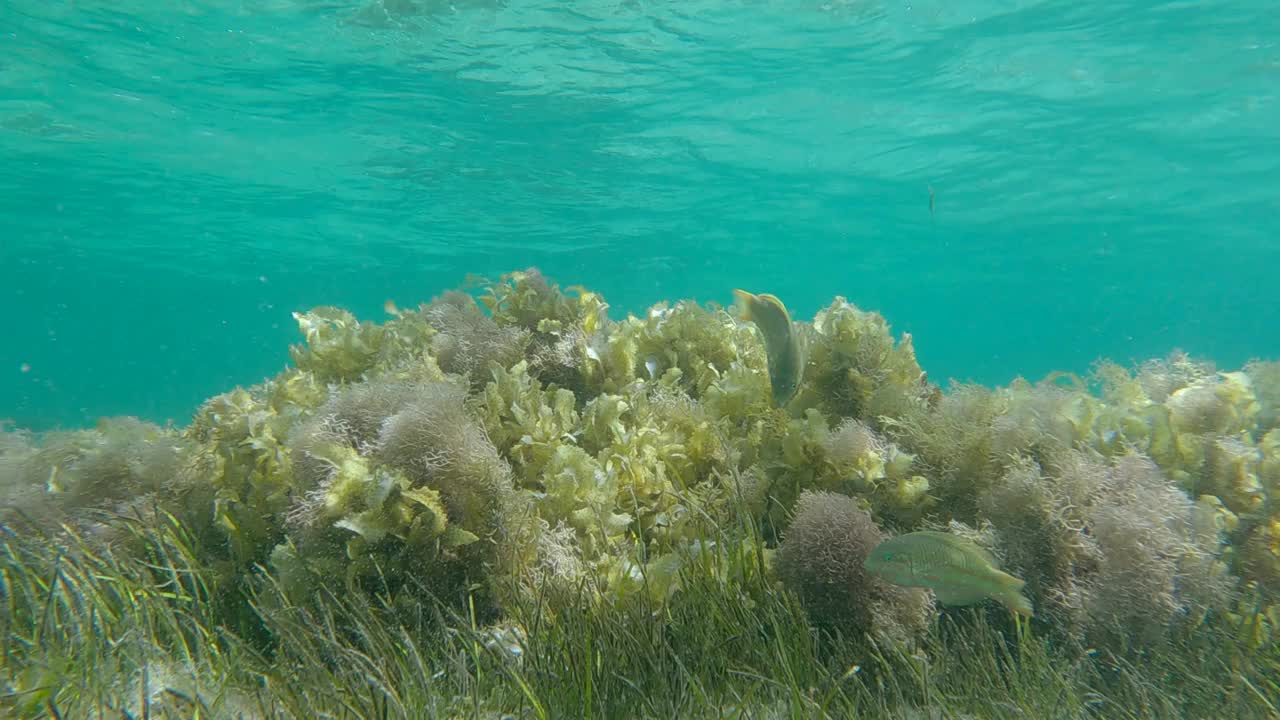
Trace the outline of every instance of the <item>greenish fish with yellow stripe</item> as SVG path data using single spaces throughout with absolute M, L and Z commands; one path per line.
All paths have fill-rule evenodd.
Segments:
M 766 352 L 772 393 L 775 405 L 781 406 L 792 400 L 800 384 L 806 359 L 803 342 L 782 301 L 772 294 L 754 294 L 735 288 L 734 295 L 739 307 L 739 319 L 754 322 L 762 334 Z
M 1032 604 L 1021 592 L 1026 582 L 1000 570 L 994 557 L 974 543 L 951 533 L 928 531 L 918 531 L 897 536 L 883 542 L 874 549 L 864 562 L 865 569 L 872 574 L 895 585 L 933 589 L 939 604 L 955 606 L 973 605 L 988 599 L 996 600 L 1015 613 L 1029 617 L 1033 615 Z

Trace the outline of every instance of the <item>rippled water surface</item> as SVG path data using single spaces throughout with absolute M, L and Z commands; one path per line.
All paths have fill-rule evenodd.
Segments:
M 0 415 L 30 426 L 75 425 L 115 412 L 184 421 L 201 398 L 277 371 L 296 335 L 289 312 L 318 304 L 340 304 L 377 319 L 383 301 L 420 302 L 466 278 L 535 265 L 562 282 L 590 284 L 611 299 L 614 317 L 669 297 L 728 302 L 733 286 L 776 292 L 803 318 L 839 293 L 910 331 L 929 374 L 994 383 L 1056 369 L 1083 370 L 1098 356 L 1135 361 L 1180 347 L 1232 367 L 1253 356 L 1280 357 L 1280 14 L 1271 0 L 1200 2 L 958 0 L 821 2 L 575 2 L 382 0 L 378 2 L 9 2 L 0 5 L 0 291 L 6 321 L 0 347 Z

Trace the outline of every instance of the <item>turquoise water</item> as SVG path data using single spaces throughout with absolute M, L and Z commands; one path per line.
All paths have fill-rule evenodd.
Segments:
M 910 332 L 929 376 L 997 383 L 1059 369 L 1084 371 L 1097 356 L 1136 361 L 1181 348 L 1228 366 L 1280 354 L 1280 14 L 1271 0 L 1205 2 L 1043 1 L 672 2 L 329 1 L 53 3 L 8 0 L 0 6 L 0 295 L 6 313 L 0 349 L 0 416 L 29 427 L 81 425 L 108 413 L 184 422 L 201 398 L 278 372 L 297 336 L 290 311 L 334 303 L 379 320 L 384 299 L 412 305 L 460 284 L 468 273 L 493 275 L 534 264 L 561 283 L 587 283 L 610 299 L 615 317 L 666 298 L 729 302 L 733 286 L 777 293 L 804 319 L 838 293 Z

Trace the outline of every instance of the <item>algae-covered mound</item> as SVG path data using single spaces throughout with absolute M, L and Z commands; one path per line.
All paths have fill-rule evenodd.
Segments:
M 894 586 L 871 575 L 863 566 L 865 559 L 885 537 L 871 515 L 851 497 L 828 492 L 806 492 L 798 499 L 795 517 L 777 554 L 778 573 L 785 585 L 797 593 L 816 622 L 850 631 L 868 633 L 894 641 L 907 640 L 922 633 L 928 625 L 933 607 L 930 597 L 921 590 Z
M 927 632 L 934 607 L 925 591 L 904 591 L 867 578 L 850 554 L 887 535 L 931 528 L 979 528 L 1008 571 L 1026 580 L 1038 627 L 1118 648 L 1146 646 L 1207 618 L 1227 619 L 1262 642 L 1270 636 L 1280 584 L 1280 369 L 1260 362 L 1226 374 L 1178 354 L 1131 369 L 1102 363 L 1088 379 L 1060 376 L 993 389 L 958 385 L 943 393 L 918 366 L 910 336 L 895 338 L 884 318 L 840 298 L 791 330 L 802 366 L 781 383 L 759 326 L 726 308 L 679 301 L 613 320 L 602 297 L 583 288 L 562 289 L 533 269 L 483 284 L 477 293 L 454 291 L 377 323 L 330 306 L 294 314 L 304 340 L 290 349 L 292 366 L 260 384 L 209 398 L 186 428 L 160 428 L 134 420 L 109 420 L 95 429 L 35 436 L 12 429 L 0 434 L 0 486 L 10 522 L 109 528 L 101 511 L 134 515 L 158 508 L 185 524 L 225 592 L 235 592 L 266 569 L 295 600 L 336 582 L 401 603 L 432 596 L 491 618 L 532 596 L 553 616 L 558 598 L 581 597 L 603 607 L 637 598 L 674 603 L 689 573 L 711 573 L 730 586 L 751 560 L 801 597 L 818 625 L 906 642 Z

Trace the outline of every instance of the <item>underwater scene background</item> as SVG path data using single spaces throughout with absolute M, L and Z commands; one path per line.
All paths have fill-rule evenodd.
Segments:
M 7 309 L 0 371 L 0 715 L 17 717 L 1280 718 L 1280 243 L 1280 14 L 1264 2 L 602 2 L 269 0 L 262 2 L 4 4 L 0 9 L 0 299 Z
M 9 310 L 0 355 L 0 414 L 28 427 L 74 426 L 117 412 L 185 422 L 204 397 L 279 371 L 294 333 L 288 312 L 330 303 L 375 316 L 387 297 L 408 305 L 460 284 L 467 273 L 491 275 L 533 265 L 564 282 L 590 284 L 621 314 L 678 297 L 729 303 L 733 286 L 774 292 L 804 318 L 839 293 L 912 333 L 930 376 L 1000 383 L 1057 370 L 1083 371 L 1098 357 L 1138 361 L 1180 348 L 1229 366 L 1280 353 L 1274 279 L 1280 135 L 1280 18 L 1266 0 L 1206 3 L 937 1 L 679 2 L 316 1 L 46 3 L 17 1 L 0 7 L 5 56 L 0 67 L 0 214 L 0 299 Z

